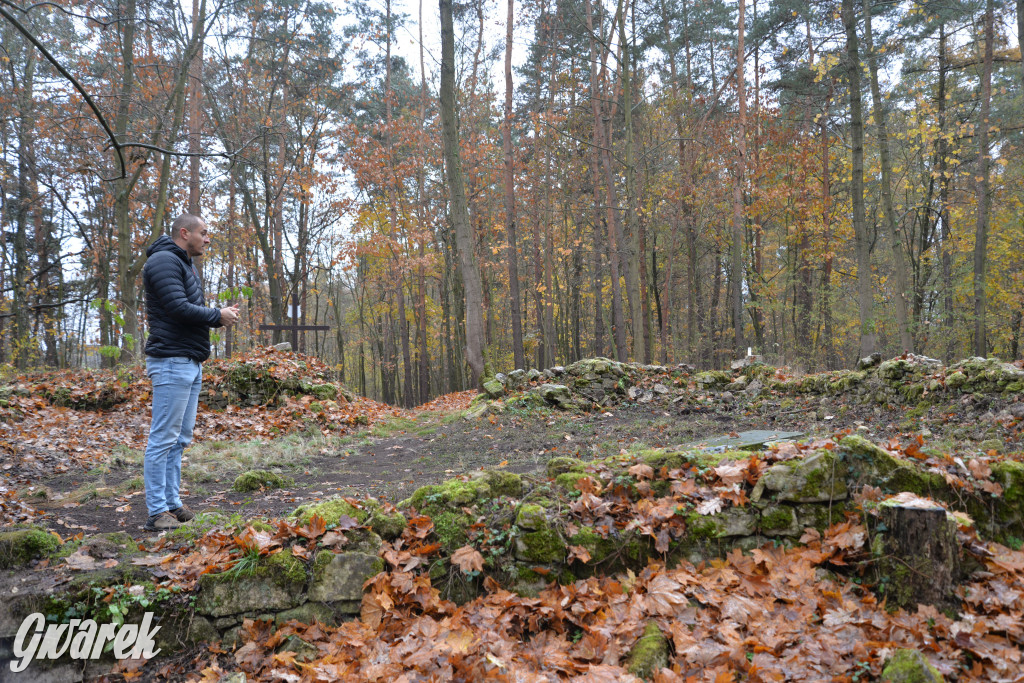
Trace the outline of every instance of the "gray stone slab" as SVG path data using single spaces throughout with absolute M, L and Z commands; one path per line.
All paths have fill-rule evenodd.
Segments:
M 803 432 L 794 432 L 763 430 L 753 430 L 741 432 L 736 436 L 722 436 L 691 443 L 686 446 L 712 452 L 724 452 L 732 450 L 750 449 L 762 446 L 767 443 L 782 441 L 789 441 L 804 436 Z

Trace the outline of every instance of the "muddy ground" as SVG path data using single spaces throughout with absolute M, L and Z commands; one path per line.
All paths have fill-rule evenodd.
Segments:
M 593 459 L 636 448 L 686 445 L 749 429 L 798 431 L 813 437 L 828 437 L 845 430 L 856 430 L 876 440 L 910 441 L 923 432 L 927 445 L 963 448 L 996 435 L 1009 446 L 1021 437 L 991 418 L 1002 408 L 996 403 L 937 406 L 920 416 L 901 406 L 866 406 L 845 403 L 841 398 L 762 399 L 755 405 L 744 399 L 724 401 L 717 397 L 697 407 L 691 402 L 682 408 L 667 395 L 645 405 L 627 402 L 605 412 L 570 414 L 548 409 L 509 409 L 504 414 L 468 420 L 452 414 L 418 413 L 340 438 L 326 438 L 316 432 L 265 442 L 204 442 L 187 449 L 183 473 L 183 501 L 197 511 L 215 511 L 247 517 L 285 515 L 304 502 L 340 495 L 367 496 L 398 502 L 423 485 L 488 467 L 503 467 L 520 474 L 542 476 L 546 461 L 557 454 Z M 142 453 L 125 449 L 111 454 L 106 463 L 89 469 L 73 466 L 63 472 L 21 479 L 21 498 L 43 514 L 33 521 L 66 535 L 124 531 L 141 538 L 146 515 L 142 482 Z M 231 489 L 236 475 L 255 468 L 274 470 L 294 479 L 287 488 L 240 493 Z

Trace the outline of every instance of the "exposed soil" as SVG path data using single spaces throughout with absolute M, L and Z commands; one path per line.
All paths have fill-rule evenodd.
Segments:
M 934 407 L 926 416 L 908 419 L 905 407 L 849 405 L 835 398 L 762 401 L 757 411 L 749 410 L 745 400 L 712 402 L 680 408 L 667 396 L 646 405 L 627 403 L 604 413 L 571 414 L 554 411 L 514 411 L 470 421 L 460 419 L 445 425 L 437 414 L 424 414 L 411 429 L 374 437 L 369 429 L 350 437 L 345 445 L 323 450 L 307 460 L 302 468 L 289 472 L 296 484 L 287 489 L 240 493 L 231 490 L 234 475 L 189 485 L 189 463 L 184 464 L 183 502 L 198 511 L 215 510 L 228 514 L 237 512 L 246 517 L 285 515 L 304 502 L 340 495 L 372 496 L 398 502 L 420 486 L 488 467 L 503 467 L 520 474 L 541 473 L 549 457 L 566 454 L 587 459 L 604 457 L 632 447 L 672 447 L 751 429 L 772 429 L 804 432 L 809 436 L 830 436 L 839 431 L 856 429 L 875 439 L 911 439 L 924 430 L 931 440 L 963 438 L 964 414 Z M 45 514 L 34 521 L 64 534 L 124 531 L 141 538 L 146 514 L 142 490 L 126 491 L 124 486 L 142 475 L 141 465 L 111 456 L 106 473 L 72 467 L 68 472 L 33 478 L 34 485 L 64 494 L 97 486 L 97 492 L 69 500 L 27 499 L 31 505 Z M 970 413 L 991 415 L 1000 405 L 964 406 Z M 1018 432 L 1004 429 L 1001 435 L 1010 442 L 1019 438 Z M 983 429 L 969 429 L 980 441 Z

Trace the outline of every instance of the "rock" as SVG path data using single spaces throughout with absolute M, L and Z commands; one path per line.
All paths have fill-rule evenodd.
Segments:
M 288 352 L 292 351 L 292 346 L 290 342 L 281 342 L 283 343 L 276 344 L 272 346 L 273 349 L 280 352 Z
M 643 391 L 640 387 L 636 386 L 631 386 L 627 391 L 627 397 L 631 400 L 637 400 L 643 395 Z
M 525 374 L 525 378 L 527 382 L 533 382 L 541 377 L 541 373 L 536 369 L 531 367 Z
M 761 381 L 754 379 L 756 380 L 751 381 L 743 391 L 745 395 L 753 397 L 759 395 L 763 389 L 764 385 Z
M 319 657 L 319 651 L 317 647 L 295 635 L 290 635 L 276 648 L 276 652 L 280 653 L 285 652 L 290 652 L 294 654 L 295 661 L 300 662 L 307 662 Z
M 1016 419 L 1024 419 L 1024 402 L 1016 403 L 1009 406 L 1006 409 L 1010 416 Z
M 647 390 L 642 392 L 642 396 L 638 399 L 638 403 L 645 404 L 652 403 L 654 396 L 653 391 Z
M 845 499 L 848 494 L 845 478 L 847 470 L 845 466 L 834 453 L 822 450 L 802 459 L 782 462 L 774 465 L 764 472 L 751 494 L 751 501 L 758 502 L 766 492 L 775 493 L 775 500 L 799 503 L 820 502 Z
M 874 353 L 869 356 L 859 359 L 856 366 L 856 370 L 864 370 L 875 367 L 881 363 L 882 357 L 880 353 Z
M 919 651 L 910 649 L 900 649 L 890 658 L 883 669 L 880 680 L 884 683 L 944 683 L 944 678 L 935 667 L 931 665 L 925 657 Z
M 551 368 L 552 373 L 557 377 L 565 374 L 566 370 L 565 366 L 555 366 Z
M 684 363 L 680 363 L 676 365 L 675 369 L 680 372 L 687 373 L 691 374 L 696 371 L 696 367 L 690 364 Z
M 657 383 L 652 387 L 654 394 L 665 395 L 669 393 L 669 389 L 664 385 L 660 383 Z
M 720 394 L 720 399 L 725 402 L 732 402 L 735 398 L 734 394 L 730 391 L 725 391 Z
M 256 569 L 250 574 L 239 574 L 231 572 L 216 574 L 205 574 L 200 577 L 196 609 L 198 614 L 210 617 L 218 617 L 258 610 L 284 610 L 298 606 L 302 601 L 302 593 L 305 587 L 306 574 L 304 565 L 287 550 L 260 560 Z
M 718 537 L 735 537 L 750 536 L 756 533 L 759 517 L 757 511 L 752 506 L 731 507 L 707 518 L 716 524 Z
M 491 379 L 483 382 L 482 389 L 489 399 L 499 399 L 505 394 L 505 387 L 501 382 L 496 379 Z
M 475 405 L 471 405 L 463 414 L 463 419 L 468 420 L 473 420 L 487 415 L 491 410 L 491 404 L 486 401 L 480 401 Z
M 542 385 L 535 390 L 546 403 L 557 406 L 562 409 L 571 409 L 573 406 L 571 394 L 567 386 L 559 384 L 549 384 Z
M 294 620 L 307 625 L 317 622 L 333 626 L 336 622 L 335 612 L 329 605 L 318 602 L 308 602 L 293 609 L 277 613 L 274 618 L 275 627 L 281 627 L 289 621 Z
M 363 593 L 363 583 L 383 570 L 383 563 L 377 556 L 364 553 L 348 552 L 337 554 L 324 550 L 318 554 L 314 563 L 313 574 L 308 593 L 309 601 L 328 603 L 346 601 L 361 601 Z
M 532 504 L 524 504 L 520 507 L 516 517 L 516 525 L 522 529 L 530 531 L 538 531 L 549 526 L 547 509 L 540 505 Z
M 794 508 L 784 504 L 766 507 L 761 513 L 758 525 L 760 533 L 767 537 L 790 536 L 798 536 L 802 531 Z
M 669 662 L 669 641 L 653 619 L 647 623 L 643 634 L 633 647 L 628 656 L 626 664 L 627 670 L 633 675 L 643 679 L 650 678 L 654 673 L 667 666 Z
M 245 672 L 234 672 L 232 673 L 226 673 L 220 678 L 218 683 L 247 683 L 247 678 Z
M 193 643 L 213 642 L 220 639 L 219 632 L 209 620 L 200 615 L 194 615 L 187 627 L 186 641 Z

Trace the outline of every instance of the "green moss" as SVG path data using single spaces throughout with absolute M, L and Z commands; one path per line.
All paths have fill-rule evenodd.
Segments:
M 687 461 L 702 469 L 707 469 L 719 466 L 722 462 L 744 460 L 750 458 L 751 454 L 749 451 L 739 450 L 728 451 L 723 453 L 714 453 L 698 450 L 686 452 L 683 454 Z
M 582 479 L 590 478 L 589 474 L 577 472 L 567 472 L 559 475 L 555 479 L 555 484 L 564 489 L 571 492 L 577 490 L 577 482 Z
M 884 480 L 884 488 L 894 492 L 908 491 L 923 496 L 934 496 L 945 493 L 949 488 L 942 474 L 921 471 L 915 467 L 907 465 L 898 467 Z
M 490 469 L 483 472 L 483 478 L 490 488 L 490 494 L 495 497 L 500 496 L 517 497 L 522 494 L 523 486 L 522 478 L 517 474 L 504 470 Z
M 539 563 L 552 563 L 564 561 L 566 554 L 566 542 L 556 530 L 548 528 L 523 534 L 516 539 L 519 545 L 517 554 L 524 560 Z
M 583 547 L 590 553 L 591 557 L 590 564 L 592 565 L 601 563 L 609 557 L 615 550 L 615 544 L 611 539 L 607 539 L 603 537 L 591 527 L 580 527 L 576 534 L 575 534 L 568 539 L 568 545 L 575 545 Z
M 1024 513 L 1024 463 L 1012 460 L 1004 460 L 991 465 L 993 479 L 1001 484 L 1003 488 L 1003 501 L 1014 508 L 1019 512 Z
M 290 551 L 286 550 L 270 556 L 264 561 L 264 566 L 268 572 L 278 575 L 288 582 L 293 583 L 304 583 L 306 579 L 306 571 L 304 563 L 296 557 Z
M 578 458 L 563 456 L 557 456 L 552 458 L 547 462 L 546 469 L 547 476 L 555 479 L 558 475 L 570 472 L 581 472 L 585 471 L 586 463 Z
M 547 517 L 549 512 L 542 506 L 535 504 L 524 504 L 520 506 L 516 516 L 516 523 L 520 528 L 534 530 L 544 529 L 549 526 Z
M 335 400 L 338 395 L 338 390 L 334 385 L 328 384 L 317 384 L 309 387 L 308 392 L 314 395 L 321 401 Z
M 464 506 L 491 497 L 491 490 L 489 484 L 483 480 L 475 480 L 465 481 L 454 478 L 439 485 L 427 485 L 416 490 L 410 498 L 399 503 L 399 507 L 405 508 L 409 507 L 428 512 L 431 507 L 435 509 L 450 506 Z
M 699 514 L 695 512 L 691 512 L 686 517 L 687 531 L 687 535 L 691 538 L 699 540 L 706 540 L 718 538 L 721 531 L 721 527 L 713 517 Z
M 952 389 L 958 389 L 963 386 L 967 381 L 967 377 L 963 372 L 955 371 L 955 372 L 948 374 L 945 379 L 945 387 Z
M 713 388 L 729 384 L 732 380 L 731 376 L 726 372 L 713 370 L 697 373 L 693 379 L 699 386 L 707 388 Z
M 881 680 L 885 683 L 941 683 L 944 679 L 940 672 L 928 662 L 926 658 L 918 651 L 909 649 L 899 649 L 888 661 L 882 671 Z
M 1006 393 L 1018 393 L 1024 391 L 1024 382 L 1018 381 L 1008 382 L 1003 391 Z
M 678 469 L 689 463 L 686 452 L 680 451 L 673 451 L 662 449 L 644 449 L 637 454 L 640 461 L 650 466 L 656 471 L 664 467 L 670 471 L 674 469 Z
M 1004 442 L 1000 439 L 987 439 L 982 441 L 978 445 L 978 450 L 986 453 L 990 450 L 994 450 L 997 453 L 1003 453 L 1004 449 Z
M 669 642 L 655 621 L 649 621 L 646 625 L 643 636 L 638 640 L 632 649 L 627 660 L 627 670 L 635 676 L 646 679 L 662 668 L 668 666 L 669 656 Z
M 316 554 L 312 567 L 312 575 L 314 583 L 322 580 L 324 571 L 325 571 L 332 561 L 335 553 L 325 549 Z
M 399 537 L 402 533 L 406 525 L 407 521 L 404 515 L 398 511 L 388 514 L 379 509 L 374 509 L 370 515 L 369 525 L 371 529 L 385 540 L 393 540 Z
M 900 462 L 883 449 L 860 435 L 848 435 L 841 440 L 840 444 L 849 460 L 853 461 L 871 477 L 886 477 L 896 469 L 902 466 Z
M 5 569 L 14 568 L 26 565 L 33 560 L 46 556 L 55 551 L 61 544 L 59 539 L 53 534 L 43 529 L 34 527 L 10 531 L 0 532 L 0 568 Z
M 795 406 L 795 400 L 786 398 L 781 402 L 779 407 L 783 411 L 792 410 Z
M 765 531 L 777 531 L 791 528 L 795 523 L 795 512 L 791 507 L 785 506 L 778 506 L 762 512 L 760 519 L 760 528 Z
M 236 478 L 232 488 L 238 492 L 251 492 L 263 489 L 275 489 L 282 488 L 294 485 L 294 480 L 289 477 L 283 476 L 267 470 L 251 470 L 240 475 Z
M 368 512 L 343 499 L 336 498 L 323 501 L 317 504 L 300 506 L 292 514 L 305 524 L 315 515 L 322 517 L 328 527 L 337 526 L 342 516 L 347 516 L 353 518 L 360 524 L 365 524 L 368 517 Z
M 433 516 L 434 531 L 443 547 L 452 551 L 465 545 L 468 539 L 467 531 L 473 521 L 470 516 L 460 511 L 447 510 Z
M 923 384 L 911 383 L 900 385 L 899 391 L 907 403 L 918 401 L 924 394 L 925 388 Z

